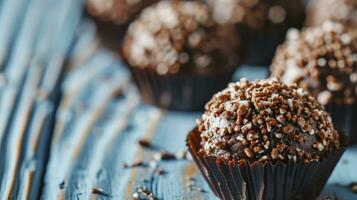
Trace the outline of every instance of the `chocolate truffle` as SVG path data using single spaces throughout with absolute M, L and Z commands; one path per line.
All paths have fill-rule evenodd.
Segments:
M 271 61 L 276 46 L 284 40 L 285 33 L 289 27 L 301 27 L 304 19 L 304 5 L 302 0 L 274 0 L 270 1 L 262 0 L 206 0 L 208 4 L 213 9 L 213 18 L 221 24 L 231 23 L 236 25 L 236 30 L 243 38 L 243 43 L 248 51 L 248 57 L 246 61 L 249 64 L 264 64 L 268 65 Z
M 313 26 L 320 25 L 324 22 L 329 20 L 347 24 L 348 25 L 357 26 L 357 0 L 314 0 L 309 3 L 307 11 L 306 24 L 309 26 Z
M 313 94 L 321 104 L 323 104 L 331 115 L 335 125 L 338 129 L 350 136 L 351 144 L 357 142 L 356 132 L 357 128 L 357 44 L 357 30 L 350 27 L 344 24 L 334 22 L 326 21 L 323 25 L 315 27 L 306 28 L 300 32 L 296 30 L 290 30 L 287 36 L 286 42 L 279 47 L 277 51 L 271 67 L 272 76 L 277 77 L 285 83 L 294 83 L 304 88 Z
M 238 58 L 238 42 L 237 38 L 230 28 L 225 26 L 221 26 L 212 19 L 208 8 L 203 4 L 196 2 L 164 1 L 146 9 L 141 13 L 140 17 L 131 24 L 127 32 L 123 47 L 124 56 L 130 66 L 142 69 L 150 69 L 161 75 L 180 73 L 203 73 L 229 70 L 237 66 Z
M 207 5 L 199 2 L 187 1 L 162 1 L 145 9 L 141 14 L 130 26 L 125 37 L 121 54 L 129 68 L 145 102 L 167 109 L 191 111 L 196 110 L 203 110 L 204 104 L 208 101 L 212 94 L 224 88 L 231 79 L 236 68 L 240 65 L 241 53 L 238 36 L 232 31 L 234 27 L 230 25 L 221 25 L 214 20 Z
M 338 23 L 334 23 L 327 21 L 322 26 L 307 28 L 300 32 L 294 29 L 290 30 L 287 36 L 286 42 L 278 48 L 271 67 L 272 75 L 279 78 L 286 83 L 295 83 L 311 92 L 315 95 L 321 104 L 326 105 L 329 103 L 338 103 L 353 104 L 356 102 L 357 88 L 357 33 L 356 29 L 350 29 L 342 24 Z
M 93 16 L 97 17 L 104 21 L 110 21 L 116 24 L 123 24 L 134 18 L 141 10 L 150 5 L 158 1 L 159 0 L 86 0 L 87 11 Z
M 221 200 L 244 199 L 254 199 L 259 200 L 272 199 L 276 200 L 299 199 L 317 199 L 324 187 L 330 175 L 345 149 L 346 145 L 344 135 L 338 133 L 332 123 L 329 115 L 318 101 L 306 91 L 295 84 L 287 85 L 275 79 L 254 81 L 250 82 L 242 78 L 240 82 L 232 83 L 224 90 L 215 94 L 211 100 L 207 103 L 202 118 L 197 121 L 197 125 L 187 136 L 187 147 L 199 169 L 212 190 Z
M 340 148 L 339 135 L 332 124 L 330 116 L 326 113 L 321 105 L 308 92 L 294 85 L 286 85 L 276 80 L 267 80 L 250 82 L 246 80 L 242 80 L 239 82 L 230 84 L 228 88 L 214 95 L 212 99 L 206 104 L 206 109 L 201 119 L 198 123 L 198 130 L 201 134 L 201 150 L 205 155 L 219 157 L 228 160 L 244 160 L 252 163 L 257 161 L 262 162 L 274 162 L 279 160 L 284 161 L 288 160 L 309 162 L 314 161 L 319 161 L 330 153 Z

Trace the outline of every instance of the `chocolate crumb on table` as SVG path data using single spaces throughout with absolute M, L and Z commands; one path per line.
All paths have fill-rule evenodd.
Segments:
M 350 184 L 349 187 L 352 193 L 353 192 L 355 194 L 357 194 L 357 182 L 354 182 Z
M 138 143 L 141 147 L 148 148 L 152 148 L 152 145 L 150 141 L 146 139 L 140 139 L 139 138 Z
M 197 191 L 202 193 L 206 193 L 207 191 L 197 185 L 196 180 L 194 177 L 188 177 L 188 181 L 186 186 L 189 191 Z
M 147 199 L 150 200 L 155 200 L 157 199 L 152 192 L 147 189 L 149 188 L 143 187 L 139 187 L 136 192 L 133 193 L 132 196 L 135 200 Z
M 65 181 L 62 181 L 59 185 L 59 187 L 61 190 L 64 189 L 65 185 Z
M 155 175 L 160 176 L 165 175 L 167 173 L 162 167 L 158 167 L 155 171 Z
M 122 164 L 122 168 L 126 169 L 125 168 L 141 167 L 147 167 L 148 165 L 147 163 L 142 160 L 138 160 L 134 161 L 132 164 L 124 163 Z
M 169 153 L 171 152 L 163 151 L 158 151 L 160 152 L 155 152 L 153 155 L 153 159 L 157 161 L 168 160 L 176 160 L 176 158 L 175 154 Z
M 104 196 L 109 197 L 110 195 L 104 192 L 103 189 L 99 188 L 91 188 L 90 191 L 90 193 Z

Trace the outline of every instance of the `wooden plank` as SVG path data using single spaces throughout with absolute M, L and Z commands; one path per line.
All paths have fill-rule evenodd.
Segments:
M 4 64 L 5 64 L 7 57 L 8 57 L 9 49 L 11 49 L 11 45 L 14 41 L 16 35 L 18 34 L 17 29 L 18 25 L 21 24 L 22 20 L 27 18 L 23 18 L 23 13 L 24 15 L 27 5 L 28 1 L 24 0 L 4 0 L 1 2 L 0 13 L 0 69 L 2 69 Z
M 36 97 L 34 91 L 36 91 L 36 88 L 40 81 L 41 68 L 38 66 L 33 66 L 35 67 L 30 67 L 29 71 L 28 76 L 25 82 L 25 87 L 23 88 L 23 92 L 20 96 L 20 101 L 13 119 L 17 123 L 11 123 L 7 139 L 5 145 L 5 152 L 1 155 L 3 155 L 5 159 L 5 163 L 4 167 L 0 193 L 6 198 L 10 198 L 14 190 L 16 177 L 17 170 L 19 165 L 21 161 L 21 153 L 23 146 L 22 142 L 30 119 L 30 113 L 32 112 L 34 101 Z
M 19 186 L 17 194 L 18 199 L 35 199 L 39 197 L 39 193 L 42 185 L 42 180 L 41 180 L 45 167 L 45 163 L 46 158 L 43 154 L 43 150 L 48 145 L 43 145 L 43 140 L 47 141 L 49 136 L 46 137 L 46 133 L 50 132 L 48 124 L 50 124 L 51 116 L 53 116 L 54 107 L 52 103 L 48 101 L 43 102 L 39 102 L 37 106 L 36 104 L 34 114 L 28 129 L 28 134 L 25 138 L 24 151 L 19 173 L 18 176 L 23 178 L 19 182 Z
M 0 8 L 4 10 L 0 15 L 6 14 L 8 16 L 0 18 L 0 44 L 6 52 L 0 51 L 1 68 L 6 82 L 0 91 L 0 132 L 1 161 L 0 166 L 0 199 L 21 198 L 38 199 L 42 184 L 42 177 L 44 173 L 47 155 L 48 142 L 52 132 L 52 118 L 55 110 L 58 93 L 58 84 L 64 70 L 64 59 L 73 40 L 75 31 L 81 17 L 81 5 L 79 1 L 74 2 L 69 0 L 61 1 L 34 0 L 27 6 L 28 1 L 5 1 Z M 45 15 L 55 15 L 51 18 L 43 17 Z
M 16 99 L 15 99 L 19 92 L 27 69 L 26 67 L 29 65 L 32 52 L 36 43 L 39 34 L 36 34 L 36 28 L 40 25 L 40 21 L 41 15 L 36 15 L 33 13 L 38 13 L 42 7 L 35 4 L 36 3 L 41 3 L 46 4 L 40 0 L 33 4 L 28 10 L 25 15 L 26 19 L 23 26 L 21 27 L 18 39 L 17 38 L 13 48 L 8 48 L 13 50 L 9 59 L 8 65 L 4 66 L 3 73 L 4 78 L 6 81 L 4 86 L 1 91 L 0 102 L 0 111 L 2 114 L 0 118 L 0 146 L 1 146 L 4 135 L 13 109 L 16 103 Z
M 84 65 L 74 70 L 71 76 L 66 79 L 64 85 L 64 92 L 63 99 L 59 108 L 57 121 L 51 151 L 51 158 L 49 162 L 46 178 L 46 186 L 44 192 L 45 198 L 56 198 L 63 193 L 62 189 L 58 186 L 64 181 L 66 183 L 71 176 L 71 171 L 76 163 L 77 159 L 81 158 L 82 147 L 86 145 L 87 138 L 93 134 L 92 132 L 96 127 L 97 122 L 101 120 L 104 112 L 109 105 L 109 103 L 127 85 L 128 77 L 117 68 L 113 68 L 112 63 L 113 59 L 109 57 L 99 54 Z M 100 62 L 103 67 L 95 68 L 90 66 L 97 66 Z M 109 131 L 108 136 L 115 134 Z M 83 79 L 78 79 L 79 75 Z M 111 124 L 109 127 L 115 126 Z M 125 125 L 120 125 L 119 128 Z
M 195 124 L 195 120 L 201 113 L 184 113 L 165 111 L 141 103 L 139 95 L 130 81 L 129 75 L 122 64 L 111 52 L 101 49 L 95 34 L 95 28 L 91 22 L 85 21 L 79 25 L 82 13 L 82 1 L 65 0 L 61 1 L 34 0 L 30 2 L 21 0 L 0 0 L 0 184 L 0 199 L 38 199 L 39 195 L 44 199 L 131 199 L 140 187 L 145 187 L 159 199 L 217 199 L 209 189 L 194 163 L 189 160 L 180 160 L 154 161 L 159 150 L 177 153 L 185 149 L 185 136 Z M 357 180 L 357 173 L 354 173 L 357 162 L 355 158 L 357 147 L 349 148 L 335 170 L 322 196 L 336 196 L 340 199 L 357 199 L 356 195 L 341 185 L 347 185 Z M 267 75 L 267 70 L 259 67 L 244 66 L 238 69 L 235 78 L 246 77 L 250 79 L 263 78 Z M 155 149 L 142 148 L 137 141 L 142 138 L 151 142 Z M 123 168 L 123 164 L 132 164 L 138 160 L 144 162 L 144 166 Z M 57 106 L 59 86 L 63 92 L 62 99 Z M 161 175 L 156 174 L 159 169 L 165 172 Z M 52 125 L 54 118 L 56 123 L 54 129 Z M 50 151 L 48 166 L 46 160 Z

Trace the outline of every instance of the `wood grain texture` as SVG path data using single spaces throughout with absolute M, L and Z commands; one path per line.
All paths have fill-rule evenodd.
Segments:
M 189 160 L 170 160 L 153 162 L 158 150 L 178 153 L 185 149 L 185 137 L 195 124 L 195 120 L 201 113 L 185 113 L 165 111 L 142 103 L 128 72 L 116 55 L 102 48 L 97 38 L 94 25 L 82 17 L 83 2 L 72 0 L 1 0 L 0 5 L 0 199 L 132 199 L 132 195 L 142 187 L 146 187 L 159 199 L 187 199 L 216 200 L 194 163 Z M 353 194 L 345 186 L 357 180 L 355 169 L 357 165 L 357 147 L 352 147 L 347 150 L 330 179 L 321 197 L 330 196 L 343 200 L 357 199 L 357 195 Z M 246 77 L 250 79 L 264 78 L 267 74 L 267 68 L 244 66 L 237 71 L 235 78 Z M 150 149 L 139 146 L 137 141 L 144 138 L 155 147 Z M 144 166 L 124 168 L 124 164 L 132 164 L 139 160 L 145 162 Z M 158 175 L 158 170 L 164 170 L 163 175 Z
M 35 199 L 39 197 L 42 187 L 43 177 L 46 167 L 48 145 L 52 134 L 52 128 L 59 95 L 59 87 L 64 70 L 67 53 L 71 46 L 78 24 L 81 19 L 81 13 L 82 7 L 79 1 L 75 2 L 71 1 L 39 0 L 28 1 L 18 0 L 5 0 L 1 2 L 0 21 L 0 74 L 2 82 L 0 90 L 0 152 L 1 156 L 0 169 L 0 199 Z M 56 17 L 43 17 L 43 16 L 55 15 Z

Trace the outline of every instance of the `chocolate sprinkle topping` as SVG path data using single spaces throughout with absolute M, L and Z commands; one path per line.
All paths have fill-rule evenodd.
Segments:
M 331 103 L 336 103 L 355 104 L 357 96 L 357 29 L 353 29 L 338 23 L 327 21 L 322 26 L 307 28 L 300 32 L 294 28 L 288 32 L 286 42 L 279 47 L 277 51 L 271 67 L 272 75 L 279 78 L 285 83 L 295 83 L 311 92 L 321 104 L 325 105 Z
M 123 46 L 123 55 L 127 62 L 133 67 L 144 69 L 150 69 L 161 75 L 170 74 L 174 74 L 180 72 L 189 72 L 206 73 L 207 70 L 213 72 L 232 69 L 237 66 L 238 58 L 237 54 L 238 50 L 238 41 L 237 37 L 232 30 L 233 27 L 220 25 L 213 20 L 208 7 L 204 4 L 198 2 L 176 1 L 162 1 L 145 9 L 141 14 L 130 26 L 126 35 Z
M 274 79 L 270 80 L 264 80 L 252 82 L 243 79 L 239 82 L 230 84 L 228 88 L 214 95 L 212 99 L 206 104 L 204 113 L 202 119 L 198 120 L 198 129 L 201 133 L 201 153 L 208 156 L 214 156 L 230 160 L 254 162 L 256 161 L 263 162 L 270 161 L 274 162 L 280 160 L 284 161 L 288 160 L 301 161 L 307 163 L 313 161 L 319 161 L 328 154 L 340 148 L 339 137 L 338 133 L 334 128 L 329 115 L 324 111 L 322 106 L 309 93 L 295 85 L 286 85 Z

